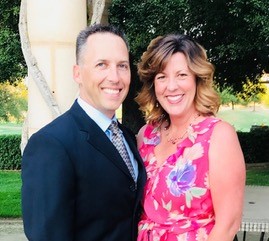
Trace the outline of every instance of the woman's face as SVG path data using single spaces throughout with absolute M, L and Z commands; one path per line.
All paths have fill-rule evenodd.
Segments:
M 169 114 L 170 118 L 174 116 L 181 116 L 186 113 L 190 113 L 190 111 L 195 111 L 194 100 L 195 95 L 196 91 L 196 78 L 195 76 L 188 67 L 186 58 L 183 53 L 178 52 L 172 55 L 163 71 L 157 74 L 154 79 L 155 91 L 156 96 L 158 101 L 165 111 Z

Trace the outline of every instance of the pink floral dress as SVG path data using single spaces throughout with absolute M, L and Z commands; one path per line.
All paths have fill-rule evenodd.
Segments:
M 188 137 L 178 144 L 176 152 L 167 158 L 167 159 L 161 166 L 157 166 L 157 162 L 154 153 L 154 148 L 160 141 L 160 135 L 159 128 L 149 125 L 145 128 L 143 143 L 139 150 L 144 162 L 148 176 L 143 201 L 144 212 L 139 223 L 139 230 L 138 241 L 206 241 L 209 233 L 213 227 L 214 223 L 214 213 L 211 196 L 208 173 L 209 169 L 208 154 L 210 139 L 214 125 L 220 120 L 216 118 L 209 117 L 198 123 L 191 126 L 188 131 Z

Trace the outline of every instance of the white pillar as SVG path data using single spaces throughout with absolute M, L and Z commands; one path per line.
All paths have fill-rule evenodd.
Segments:
M 86 0 L 27 0 L 27 17 L 28 31 L 32 52 L 37 61 L 38 67 L 42 72 L 59 107 L 61 112 L 65 112 L 72 104 L 78 93 L 78 88 L 72 77 L 72 68 L 75 62 L 75 43 L 78 32 L 86 26 L 87 22 Z M 28 88 L 28 116 L 29 136 L 38 130 L 46 124 L 53 120 L 53 116 L 42 97 L 37 87 L 29 75 Z

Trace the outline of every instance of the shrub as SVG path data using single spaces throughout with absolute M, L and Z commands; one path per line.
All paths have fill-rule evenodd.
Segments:
M 260 127 L 254 126 L 250 132 L 238 132 L 238 136 L 244 155 L 246 163 L 264 163 L 269 162 L 269 128 L 266 126 L 258 126 Z M 21 135 L 18 134 L 14 135 L 0 135 L 0 170 L 17 170 L 21 169 L 21 153 L 20 149 Z
M 247 163 L 260 163 L 269 162 L 269 129 L 267 126 L 263 126 L 257 127 L 256 125 L 253 129 L 252 127 L 250 132 L 238 132 L 238 135 L 241 146 L 244 154 L 246 164 Z
M 3 170 L 16 170 L 21 169 L 21 154 L 20 149 L 21 135 L 0 135 L 0 169 Z

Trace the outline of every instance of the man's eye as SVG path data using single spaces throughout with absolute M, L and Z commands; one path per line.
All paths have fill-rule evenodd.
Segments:
M 126 64 L 121 64 L 118 66 L 122 69 L 128 70 L 129 68 L 130 67 Z
M 106 64 L 103 63 L 98 63 L 97 66 L 102 67 Z

